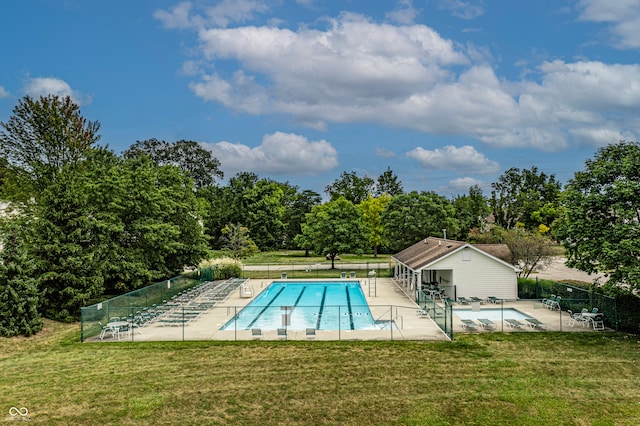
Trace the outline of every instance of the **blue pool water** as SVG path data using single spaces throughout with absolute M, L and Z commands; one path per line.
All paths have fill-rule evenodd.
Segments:
M 510 319 L 523 320 L 526 318 L 532 318 L 532 315 L 527 315 L 516 309 L 512 308 L 499 309 L 491 308 L 486 308 L 478 311 L 474 311 L 471 309 L 453 309 L 453 313 L 462 319 L 476 320 L 481 318 L 485 318 L 494 321 L 500 321 L 504 319 Z
M 307 328 L 314 328 L 320 330 L 352 330 L 375 329 L 382 328 L 377 326 L 358 282 L 341 281 L 337 282 L 292 282 L 276 281 L 259 294 L 255 299 L 222 327 L 223 330 L 260 328 L 266 330 L 273 330 L 283 327 L 294 330 L 303 330 Z

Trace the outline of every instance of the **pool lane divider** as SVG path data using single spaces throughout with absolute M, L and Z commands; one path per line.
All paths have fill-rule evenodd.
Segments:
M 325 303 L 327 288 L 325 285 L 323 288 L 323 293 L 322 295 L 320 307 L 316 323 L 316 327 L 314 327 L 318 330 L 320 330 L 321 321 Z
M 245 329 L 250 329 L 255 323 L 258 319 L 270 306 L 283 291 L 284 291 L 285 287 L 283 286 L 275 295 L 269 302 L 254 318 L 248 325 Z
M 348 312 L 350 323 L 350 329 L 353 330 L 355 329 L 353 318 L 353 315 L 351 303 L 350 299 L 349 286 L 345 286 L 346 296 L 347 300 Z

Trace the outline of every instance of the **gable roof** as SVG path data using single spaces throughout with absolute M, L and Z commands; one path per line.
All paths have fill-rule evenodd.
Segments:
M 511 252 L 506 244 L 481 244 L 473 245 L 464 242 L 433 237 L 428 237 L 401 251 L 392 257 L 399 262 L 404 264 L 414 271 L 419 270 L 425 266 L 430 264 L 439 259 L 445 257 L 454 252 L 464 247 L 471 247 L 497 260 L 505 263 L 512 267 L 510 263 L 511 257 Z

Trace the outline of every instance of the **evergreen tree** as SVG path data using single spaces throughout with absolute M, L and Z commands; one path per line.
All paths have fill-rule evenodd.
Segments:
M 25 224 L 16 217 L 5 223 L 0 252 L 0 337 L 10 337 L 20 335 L 29 336 L 41 330 L 43 326 L 43 321 L 38 311 L 38 285 L 37 280 L 34 276 L 33 265 L 22 242 L 22 228 Z

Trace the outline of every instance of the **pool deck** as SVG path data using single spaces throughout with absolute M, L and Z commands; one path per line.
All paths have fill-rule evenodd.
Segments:
M 378 330 L 316 330 L 314 337 L 307 337 L 305 331 L 288 329 L 286 337 L 278 336 L 276 330 L 262 330 L 261 340 L 445 340 L 449 339 L 430 317 L 417 315 L 418 305 L 390 278 L 378 278 L 374 281 L 367 278 L 348 278 L 335 280 L 349 282 L 358 281 L 374 318 L 378 320 L 389 321 L 393 320 L 396 325 L 396 329 Z M 185 326 L 179 325 L 171 326 L 152 323 L 137 330 L 130 336 L 122 339 L 138 341 L 219 340 L 229 341 L 236 340 L 255 340 L 251 330 L 220 330 L 230 319 L 253 299 L 253 297 L 241 297 L 240 291 L 234 291 L 226 299 L 207 311 Z M 498 304 L 486 303 L 481 304 L 455 305 L 456 309 L 462 308 L 474 310 L 508 308 L 514 308 L 544 324 L 544 328 L 531 326 L 523 320 L 524 328 L 513 328 L 503 321 L 495 321 L 495 328 L 482 328 L 476 320 L 478 327 L 472 329 L 464 327 L 459 317 L 453 314 L 454 334 L 474 332 L 538 332 L 549 331 L 584 332 L 593 330 L 579 325 L 569 326 L 570 319 L 568 313 L 544 308 L 539 301 L 509 301 Z M 267 287 L 271 282 L 280 280 L 253 279 L 245 283 L 253 289 L 254 297 Z M 328 281 L 326 280 L 291 280 L 289 281 Z

